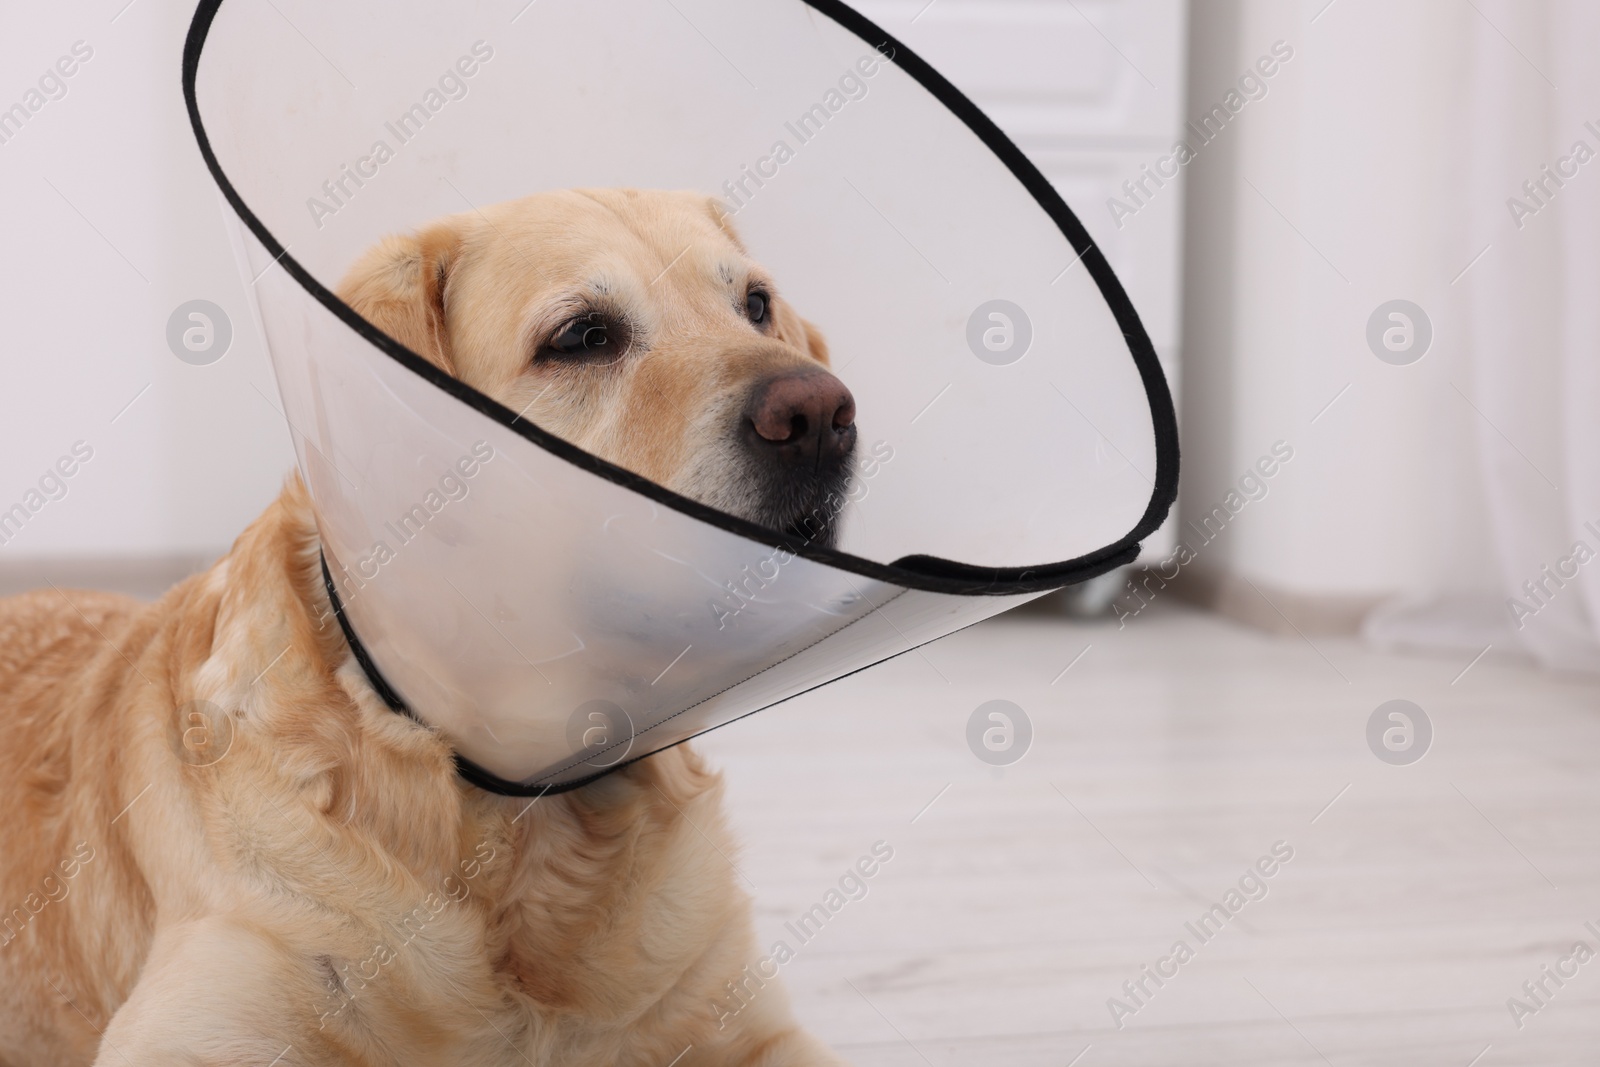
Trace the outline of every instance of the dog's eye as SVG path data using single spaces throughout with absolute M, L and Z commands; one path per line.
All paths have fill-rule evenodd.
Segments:
M 545 346 L 549 352 L 562 357 L 574 358 L 609 354 L 613 351 L 612 333 L 607 323 L 596 313 L 591 313 L 570 323 Z
M 766 322 L 769 309 L 769 299 L 766 293 L 759 290 L 752 290 L 747 296 L 745 305 L 748 318 L 754 324 L 761 325 Z

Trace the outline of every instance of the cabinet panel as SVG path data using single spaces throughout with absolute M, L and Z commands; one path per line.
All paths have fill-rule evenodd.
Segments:
M 972 98 L 1031 158 L 1082 220 L 1127 290 L 1160 357 L 1174 394 L 1180 386 L 1181 241 L 1185 176 L 1181 172 L 1158 187 L 1147 179 L 1143 195 L 1129 198 L 1122 186 L 1167 153 L 1184 126 L 1188 0 L 879 0 L 858 0 L 854 6 L 906 43 Z M 1175 544 L 1171 520 L 1145 543 L 1144 561 L 1165 557 Z M 1107 203 L 1115 196 L 1134 211 L 1115 218 Z
M 1186 2 L 1176 0 L 933 0 L 863 0 L 856 7 L 909 45 L 982 106 L 1015 139 L 1053 142 L 1165 141 L 1182 123 Z

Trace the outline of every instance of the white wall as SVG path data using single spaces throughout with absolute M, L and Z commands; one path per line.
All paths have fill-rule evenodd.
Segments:
M 94 456 L 66 482 L 67 494 L 45 505 L 0 551 L 0 564 L 47 558 L 219 553 L 272 498 L 293 461 L 285 425 L 266 397 L 277 398 L 269 366 L 247 322 L 243 292 L 223 228 L 222 205 L 189 133 L 179 82 L 181 48 L 192 5 L 176 0 L 140 0 L 119 13 L 123 0 L 93 5 L 29 5 L 9 11 L 0 44 L 0 108 L 21 101 L 43 73 L 80 40 L 93 54 L 66 82 L 66 95 L 47 101 L 0 150 L 0 199 L 5 203 L 4 316 L 0 320 L 0 509 L 22 500 L 49 466 L 81 439 Z M 166 320 L 177 304 L 208 298 L 232 315 L 236 332 L 230 352 L 211 366 L 189 366 L 167 350 Z
M 1182 516 L 1190 520 L 1210 510 L 1275 440 L 1290 442 L 1296 457 L 1269 482 L 1269 496 L 1246 506 L 1225 534 L 1200 549 L 1194 568 L 1308 598 L 1377 598 L 1394 593 L 1492 586 L 1493 566 L 1478 475 L 1471 375 L 1464 351 L 1463 290 L 1451 282 L 1481 248 L 1482 220 L 1503 208 L 1499 202 L 1467 203 L 1452 132 L 1462 128 L 1470 6 L 1433 0 L 1403 4 L 1367 0 L 1287 4 L 1271 0 L 1219 0 L 1197 8 L 1191 37 L 1190 115 L 1197 118 L 1279 39 L 1295 50 L 1261 99 L 1250 102 L 1189 167 L 1185 276 Z M 1364 340 L 1367 318 L 1379 304 L 1394 298 L 1412 299 L 1431 316 L 1435 337 L 1427 356 L 1407 367 L 1379 362 Z

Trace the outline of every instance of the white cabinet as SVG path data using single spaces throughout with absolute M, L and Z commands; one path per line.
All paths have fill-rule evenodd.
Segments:
M 1083 222 L 1128 291 L 1159 355 L 1175 393 L 1179 385 L 1180 282 L 1183 174 L 1157 182 L 1143 176 L 1183 137 L 1188 0 L 897 0 L 859 0 L 853 6 L 917 52 L 977 103 L 1032 159 Z M 1146 560 L 1167 554 L 1173 545 L 1169 524 L 1146 542 Z M 1107 203 L 1115 196 L 1136 209 L 1116 220 Z M 1137 202 L 1129 198 L 1122 184 L 1144 180 Z

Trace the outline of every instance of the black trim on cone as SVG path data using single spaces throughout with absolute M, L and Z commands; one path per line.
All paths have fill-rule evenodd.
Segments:
M 501 778 L 453 751 L 452 755 L 458 775 L 470 784 L 499 795 L 536 798 L 572 791 L 647 758 L 763 711 L 913 651 L 922 646 L 914 646 L 819 683 L 769 704 L 756 708 L 685 738 L 619 762 L 584 777 L 567 782 L 538 785 L 520 783 Z M 433 732 L 439 732 L 415 713 L 389 684 L 378 669 L 370 654 L 354 632 L 332 578 L 323 553 L 319 550 L 319 561 L 327 594 L 348 646 L 371 686 L 389 708 Z M 985 620 L 977 620 L 959 628 L 947 637 Z
M 1156 474 L 1148 507 L 1132 531 L 1113 544 L 1067 561 L 1024 567 L 982 567 L 925 555 L 910 555 L 885 565 L 831 548 L 820 547 L 686 498 L 590 453 L 522 419 L 500 403 L 433 366 L 361 317 L 296 261 L 245 204 L 220 166 L 201 120 L 195 84 L 200 58 L 221 0 L 200 0 L 191 22 L 183 52 L 182 87 L 193 131 L 206 165 L 229 204 L 264 247 L 303 289 L 365 340 L 429 382 L 536 445 L 581 468 L 682 513 L 752 541 L 855 574 L 907 588 L 954 595 L 1007 595 L 1051 590 L 1090 579 L 1137 558 L 1140 540 L 1160 527 L 1177 495 L 1179 456 L 1177 424 L 1171 395 L 1152 345 L 1133 306 L 1100 250 L 1051 184 L 1004 133 L 950 82 L 889 34 L 839 0 L 802 0 L 860 38 L 878 48 L 960 120 L 1003 162 L 1065 236 L 1093 278 L 1113 314 L 1141 376 L 1151 414 L 1156 446 Z
M 415 713 L 384 677 L 348 619 L 323 553 L 319 549 L 319 561 L 325 589 L 332 609 L 351 652 L 372 688 L 391 710 L 408 718 L 432 732 L 433 727 Z M 457 753 L 452 753 L 459 777 L 487 791 L 508 796 L 535 797 L 564 792 L 588 783 L 616 768 L 608 768 L 601 773 L 568 783 L 539 786 L 530 786 L 502 779 Z

